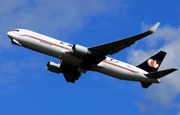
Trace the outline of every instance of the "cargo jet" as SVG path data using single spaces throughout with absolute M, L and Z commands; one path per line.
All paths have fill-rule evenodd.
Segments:
M 158 27 L 160 23 L 158 21 L 153 27 L 146 31 L 140 34 L 134 36 L 108 43 L 92 47 L 86 47 L 76 44 L 72 44 L 49 37 L 29 30 L 23 29 L 16 29 L 8 32 L 7 35 L 11 40 L 12 44 L 20 46 L 48 55 L 59 59 L 61 63 L 57 63 L 50 61 L 46 64 L 46 69 L 52 72 L 59 73 L 63 74 L 67 82 L 75 83 L 81 75 L 81 73 L 85 73 L 90 70 L 99 72 L 113 77 L 118 79 L 134 81 L 140 82 L 143 88 L 147 88 L 153 83 L 160 83 L 160 78 L 173 72 L 178 70 L 174 68 L 158 71 L 158 70 L 167 52 L 161 51 L 149 58 L 142 63 L 137 66 L 134 66 L 120 61 L 106 56 L 111 55 L 117 53 L 122 50 L 130 46 L 139 40 L 155 32 Z

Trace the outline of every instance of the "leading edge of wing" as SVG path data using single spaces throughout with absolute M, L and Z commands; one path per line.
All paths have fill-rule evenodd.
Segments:
M 148 30 L 140 34 L 123 39 L 108 43 L 93 47 L 90 47 L 89 50 L 97 52 L 101 54 L 102 55 L 106 55 L 110 54 L 111 55 L 118 52 L 123 49 L 130 46 L 136 42 L 134 41 L 137 41 L 155 32 L 160 24 L 160 22 L 157 22 L 155 25 Z

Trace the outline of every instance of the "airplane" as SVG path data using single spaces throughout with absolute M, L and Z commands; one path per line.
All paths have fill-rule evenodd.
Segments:
M 78 80 L 82 73 L 86 73 L 88 71 L 95 71 L 122 80 L 126 80 L 140 82 L 143 88 L 147 88 L 153 83 L 160 83 L 160 78 L 161 78 L 177 70 L 178 69 L 174 68 L 158 71 L 159 68 L 166 54 L 166 51 L 160 51 L 146 60 L 142 63 L 137 66 L 134 66 L 118 60 L 109 57 L 106 55 L 112 55 L 132 45 L 137 41 L 155 32 L 160 24 L 158 21 L 155 25 L 148 30 L 142 33 L 129 37 L 112 42 L 92 47 L 88 47 L 88 48 L 78 44 L 72 44 L 52 38 L 29 30 L 23 29 L 15 29 L 6 33 L 10 39 L 12 44 L 20 46 L 42 53 L 59 59 L 61 63 L 57 63 L 50 61 L 46 63 L 46 69 L 52 72 L 57 73 L 62 73 L 64 76 L 67 82 L 75 83 L 76 80 Z

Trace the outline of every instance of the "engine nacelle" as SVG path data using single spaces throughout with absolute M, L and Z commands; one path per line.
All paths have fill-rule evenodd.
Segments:
M 52 72 L 59 73 L 61 72 L 61 67 L 60 69 L 61 65 L 62 64 L 53 62 L 48 62 L 46 65 L 46 69 Z
M 75 44 L 74 46 L 73 44 L 72 51 L 73 53 L 78 56 L 83 57 L 87 55 L 87 54 L 91 54 L 89 50 L 87 50 L 89 49 L 85 47 L 77 44 Z

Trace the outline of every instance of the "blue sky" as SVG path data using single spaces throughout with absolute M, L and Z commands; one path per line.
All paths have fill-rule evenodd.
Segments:
M 151 114 L 162 115 L 180 115 L 180 80 L 179 76 L 180 72 L 178 71 L 161 79 L 162 83 L 153 85 L 146 89 L 141 88 L 140 83 L 120 80 L 95 72 L 87 72 L 87 74 L 83 74 L 79 80 L 75 84 L 67 83 L 62 74 L 57 74 L 50 72 L 45 69 L 45 65 L 49 61 L 59 62 L 59 60 L 30 50 L 20 47 L 12 45 L 6 33 L 15 28 L 23 28 L 32 30 L 55 38 L 66 42 L 80 44 L 88 47 L 97 45 L 123 38 L 139 33 L 146 30 L 157 22 L 162 22 L 156 33 L 138 42 L 129 48 L 125 49 L 112 57 L 132 64 L 137 65 L 150 56 L 161 50 L 167 51 L 168 53 L 160 69 L 173 67 L 180 68 L 180 44 L 180 1 L 176 0 L 173 1 L 169 0 L 162 2 L 155 0 L 148 1 L 132 0 L 80 0 L 76 1 L 72 0 L 58 0 L 40 0 L 36 1 L 32 0 L 1 0 L 0 9 L 0 40 L 0 58 L 1 62 L 0 67 L 0 115 L 7 115 L 13 114 L 24 115 L 36 115 L 40 114 L 49 115 L 57 115 L 61 114 L 66 115 L 101 115 L 138 114 L 153 115 Z

